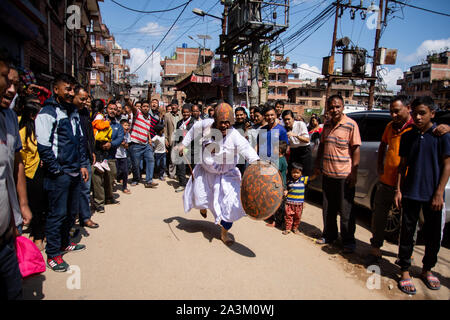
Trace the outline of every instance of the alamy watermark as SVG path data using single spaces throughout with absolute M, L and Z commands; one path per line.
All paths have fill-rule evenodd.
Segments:
M 81 270 L 79 266 L 75 265 L 70 265 L 69 270 L 68 268 L 67 273 L 72 274 L 67 278 L 66 283 L 66 288 L 70 290 L 72 290 L 77 289 L 77 290 L 81 289 Z
M 379 266 L 377 265 L 371 265 L 367 267 L 366 272 L 370 274 L 370 275 L 366 282 L 366 287 L 370 290 L 372 290 L 377 289 L 377 290 L 381 289 L 381 270 Z
M 66 21 L 66 25 L 69 30 L 77 30 L 81 29 L 81 8 L 77 5 L 71 5 L 67 7 L 66 13 L 68 16 Z

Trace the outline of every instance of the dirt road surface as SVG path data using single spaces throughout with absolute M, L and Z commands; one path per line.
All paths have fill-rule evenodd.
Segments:
M 98 229 L 81 229 L 80 242 L 88 247 L 83 252 L 65 254 L 64 259 L 73 267 L 71 273 L 56 273 L 49 269 L 43 274 L 24 280 L 24 295 L 26 299 L 176 299 L 184 300 L 197 299 L 276 299 L 361 299 L 365 300 L 382 299 L 450 299 L 450 249 L 442 247 L 440 251 L 438 264 L 434 271 L 441 281 L 441 291 L 430 291 L 418 277 L 424 250 L 424 245 L 417 245 L 414 252 L 413 280 L 417 288 L 416 296 L 408 296 L 397 289 L 397 275 L 399 268 L 395 265 L 397 246 L 388 242 L 383 248 L 385 256 L 381 264 L 381 278 L 376 278 L 364 265 L 364 256 L 368 253 L 370 236 L 367 213 L 359 217 L 356 233 L 358 250 L 353 254 L 343 254 L 341 246 L 320 246 L 314 243 L 313 237 L 320 235 L 322 220 L 320 201 L 307 202 L 300 228 L 304 233 L 300 235 L 282 235 L 279 229 L 266 227 L 264 222 L 245 217 L 234 224 L 230 232 L 237 241 L 229 248 L 220 241 L 220 227 L 215 225 L 211 212 L 205 220 L 196 209 L 185 215 L 182 204 L 182 193 L 174 193 L 175 181 L 169 179 L 156 189 L 145 189 L 142 184 L 131 188 L 132 195 L 125 195 L 118 190 L 120 205 L 107 205 L 105 214 L 95 214 L 92 219 L 101 225 Z

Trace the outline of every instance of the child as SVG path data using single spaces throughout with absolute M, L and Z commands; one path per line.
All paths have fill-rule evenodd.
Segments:
M 108 120 L 106 120 L 104 115 L 99 111 L 96 115 L 92 123 L 94 133 L 95 141 L 95 145 L 94 152 L 96 160 L 93 166 L 102 173 L 105 170 L 110 171 L 106 158 L 108 154 L 108 150 L 104 150 L 102 146 L 112 141 L 112 129 Z
M 283 186 L 286 191 L 286 179 L 288 166 L 286 158 L 285 159 L 287 149 L 287 145 L 286 141 L 281 140 L 279 143 L 279 150 L 278 169 L 282 178 Z M 284 199 L 279 208 L 274 215 L 268 218 L 266 226 L 272 227 L 279 226 L 283 224 L 284 212 L 284 204 L 285 206 Z M 275 151 L 272 152 L 275 154 Z
M 285 191 L 286 198 L 285 211 L 285 223 L 286 225 L 283 234 L 286 235 L 291 232 L 291 227 L 295 234 L 300 234 L 300 231 L 298 229 L 300 222 L 304 204 L 304 199 L 305 185 L 307 184 L 308 178 L 307 176 L 302 176 L 303 166 L 295 162 L 293 162 L 291 172 L 291 178 L 287 185 L 288 186 L 287 191 Z
M 414 100 L 411 105 L 413 119 L 416 127 L 403 134 L 401 139 L 399 153 L 401 160 L 398 172 L 397 191 L 394 199 L 397 207 L 403 207 L 402 222 L 398 257 L 401 270 L 401 279 L 398 284 L 399 289 L 404 293 L 413 295 L 417 292 L 409 273 L 414 245 L 414 236 L 421 209 L 424 217 L 424 224 L 422 229 L 425 242 L 425 252 L 422 271 L 420 277 L 429 289 L 434 290 L 440 289 L 440 280 L 432 274 L 431 270 L 436 264 L 441 241 L 442 210 L 444 203 L 444 190 L 449 177 L 450 167 L 450 137 L 448 133 L 441 136 L 436 136 L 432 133 L 436 126 L 432 121 L 435 115 L 436 107 L 431 97 L 421 97 Z
M 161 124 L 157 124 L 154 129 L 155 129 L 156 135 L 152 138 L 152 142 L 154 146 L 155 162 L 155 168 L 158 173 L 159 171 L 160 180 L 164 182 L 164 171 L 166 164 L 166 155 L 165 138 L 163 133 L 164 131 L 164 126 Z
M 122 189 L 123 193 L 130 194 L 130 190 L 127 188 L 128 170 L 128 162 L 127 153 L 128 145 L 131 141 L 131 139 L 129 131 L 130 125 L 127 119 L 121 119 L 120 124 L 122 125 L 124 132 L 124 140 L 118 148 L 116 152 L 117 171 L 117 179 L 122 182 Z

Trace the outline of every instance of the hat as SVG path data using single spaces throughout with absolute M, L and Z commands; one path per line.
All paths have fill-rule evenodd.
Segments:
M 178 100 L 176 99 L 172 99 L 171 104 L 179 105 Z
M 218 104 L 215 109 L 214 116 L 215 122 L 218 123 L 222 121 L 229 121 L 231 125 L 233 125 L 235 121 L 234 117 L 233 108 L 227 103 L 223 102 L 223 103 Z

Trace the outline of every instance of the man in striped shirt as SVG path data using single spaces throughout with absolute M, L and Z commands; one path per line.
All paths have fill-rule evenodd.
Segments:
M 358 126 L 356 122 L 344 114 L 344 99 L 339 95 L 333 95 L 327 101 L 326 110 L 330 117 L 324 125 L 315 165 L 315 175 L 320 174 L 320 164 L 322 163 L 323 184 L 322 188 L 323 192 L 323 211 L 324 229 L 322 237 L 317 243 L 322 244 L 334 242 L 338 237 L 337 217 L 338 211 L 341 215 L 340 223 L 341 225 L 341 236 L 344 247 L 344 252 L 349 253 L 354 252 L 356 244 L 354 236 L 355 230 L 355 219 L 352 213 L 352 207 L 354 199 L 357 176 L 357 171 L 360 159 L 360 150 L 361 140 Z
M 130 106 L 133 114 L 133 119 L 130 131 L 130 135 L 131 141 L 129 145 L 129 148 L 132 165 L 133 178 L 131 184 L 132 186 L 136 186 L 139 182 L 141 176 L 140 169 L 140 163 L 143 158 L 146 166 L 146 181 L 144 185 L 147 188 L 155 188 L 158 184 L 152 181 L 154 169 L 154 157 L 152 144 L 151 140 L 154 127 L 158 121 L 149 114 L 150 107 L 148 101 L 144 100 L 140 109 L 136 108 L 133 101 Z

